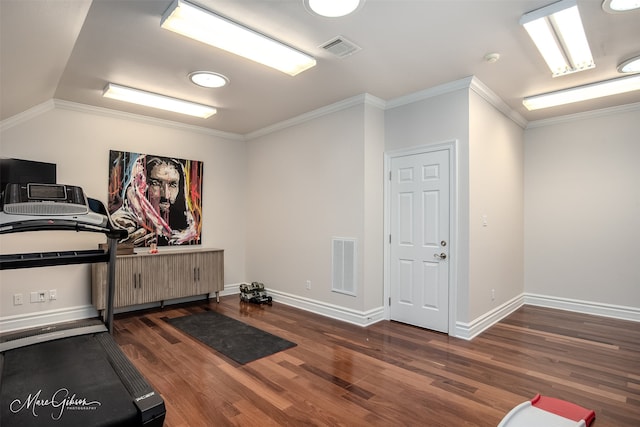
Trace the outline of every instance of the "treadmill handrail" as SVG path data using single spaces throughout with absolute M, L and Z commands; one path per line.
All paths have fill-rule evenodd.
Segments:
M 121 239 L 127 236 L 126 230 L 107 228 L 109 227 L 85 223 L 76 220 L 49 218 L 51 219 L 40 219 L 26 220 L 11 222 L 5 222 L 0 225 L 0 234 L 34 231 L 53 231 L 57 230 L 70 231 L 81 231 L 102 233 L 110 237 Z
M 83 250 L 63 251 L 43 252 L 0 255 L 0 270 L 42 267 L 103 262 L 109 262 L 109 255 L 104 249 L 95 249 L 93 250 Z

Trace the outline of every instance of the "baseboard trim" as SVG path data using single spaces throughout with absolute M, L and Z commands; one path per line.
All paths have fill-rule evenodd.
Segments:
M 623 306 L 571 299 L 534 294 L 524 293 L 524 304 L 529 305 L 552 308 L 605 317 L 615 318 L 621 320 L 640 322 L 640 308 L 636 307 Z
M 283 292 L 277 290 L 267 289 L 268 295 L 272 297 L 273 301 L 279 303 L 327 317 L 364 327 L 371 325 L 379 321 L 384 320 L 384 308 L 380 307 L 366 311 L 358 311 L 335 305 Z M 238 294 L 240 283 L 236 284 L 226 284 L 224 290 L 219 294 L 223 296 Z
M 384 310 L 382 306 L 366 311 L 362 311 L 354 310 L 339 306 L 274 290 L 268 290 L 269 296 L 272 296 L 274 302 L 279 303 L 324 316 L 356 325 L 364 327 L 369 326 L 384 319 Z
M 239 287 L 241 283 L 238 283 L 234 284 L 226 284 L 224 285 L 224 289 L 218 294 L 221 296 L 226 296 L 240 293 Z
M 629 321 L 640 322 L 640 308 L 623 306 L 549 296 L 528 293 L 524 293 L 493 310 L 481 316 L 469 323 L 457 322 L 455 328 L 455 337 L 467 340 L 471 340 L 495 324 L 515 311 L 523 305 L 528 305 L 562 310 Z
M 97 317 L 98 313 L 93 305 L 87 305 L 54 310 L 50 310 L 45 312 L 24 314 L 4 317 L 0 319 L 0 333 L 44 326 L 51 324 L 90 318 Z
M 523 293 L 468 323 L 462 322 L 456 322 L 453 336 L 465 340 L 471 340 L 524 305 L 529 305 L 563 310 L 636 322 L 640 322 L 640 308 L 593 302 L 535 294 Z M 274 301 L 280 303 L 327 317 L 364 327 L 374 324 L 384 319 L 384 307 L 381 306 L 367 311 L 359 311 L 275 290 L 267 290 Z M 87 305 L 37 313 L 31 313 L 0 318 L 0 333 L 43 326 L 50 324 L 96 317 L 98 313 L 93 305 Z M 226 284 L 224 290 L 220 292 L 220 296 L 238 295 L 240 284 Z M 203 297 L 191 297 L 183 300 L 195 300 Z M 141 309 L 140 305 L 133 309 Z
M 481 316 L 469 323 L 460 322 L 456 322 L 454 334 L 455 337 L 466 340 L 471 340 L 489 328 L 521 307 L 524 303 L 524 295 L 520 295 L 510 300 Z

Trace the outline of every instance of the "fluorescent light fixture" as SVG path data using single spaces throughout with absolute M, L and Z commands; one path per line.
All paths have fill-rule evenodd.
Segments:
M 306 6 L 314 13 L 326 17 L 341 17 L 352 13 L 357 9 L 362 6 L 365 0 L 304 0 Z
M 174 0 L 163 16 L 161 22 L 161 27 L 207 44 L 227 51 L 278 70 L 293 76 L 316 65 L 316 60 L 312 57 L 280 42 L 205 9 L 182 0 Z
M 606 12 L 613 13 L 622 13 L 640 8 L 640 0 L 604 0 L 602 7 Z
M 520 24 L 524 26 L 551 70 L 554 77 L 594 68 L 595 66 L 580 17 L 576 0 L 562 0 L 552 4 L 523 15 L 520 20 Z
M 229 82 L 228 78 L 220 74 L 212 72 L 206 71 L 197 71 L 189 74 L 189 79 L 195 84 L 202 87 L 211 88 L 219 88 L 225 86 Z
M 625 61 L 620 64 L 616 69 L 621 73 L 635 73 L 640 72 L 640 56 L 636 56 Z
M 109 98 L 141 105 L 198 117 L 203 118 L 208 118 L 217 112 L 216 108 L 179 99 L 140 90 L 122 86 L 111 83 L 108 83 L 103 92 L 103 96 Z
M 613 95 L 640 90 L 640 74 L 633 75 L 572 88 L 544 94 L 527 97 L 523 100 L 523 105 L 529 110 L 534 110 L 572 103 Z

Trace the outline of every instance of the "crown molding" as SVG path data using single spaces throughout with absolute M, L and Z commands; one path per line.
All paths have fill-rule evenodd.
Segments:
M 73 111 L 90 114 L 136 121 L 159 126 L 196 132 L 232 140 L 245 141 L 252 139 L 326 115 L 358 105 L 369 105 L 384 110 L 386 106 L 385 101 L 372 95 L 364 93 L 309 112 L 244 135 L 232 133 L 161 119 L 99 107 L 58 99 L 52 99 L 0 122 L 0 132 L 30 120 L 40 115 L 57 108 L 63 110 Z
M 583 120 L 625 113 L 629 112 L 640 111 L 640 102 L 636 103 L 628 104 L 624 105 L 589 111 L 545 119 L 529 122 L 526 127 L 525 130 L 543 127 Z
M 366 93 L 354 96 L 346 99 L 244 135 L 223 131 L 130 113 L 57 99 L 51 99 L 6 119 L 0 122 L 0 133 L 57 108 L 66 110 L 131 120 L 159 126 L 195 132 L 236 141 L 247 141 L 336 112 L 358 105 L 367 105 L 384 110 L 390 109 L 464 89 L 471 89 L 507 117 L 526 130 L 542 127 L 640 110 L 640 102 L 528 122 L 518 113 L 511 109 L 490 89 L 474 76 L 465 78 L 387 101 Z
M 384 110 L 387 108 L 387 102 L 384 100 L 367 93 L 365 93 L 364 96 L 364 104 L 367 105 L 371 106 Z
M 447 83 L 407 95 L 386 101 L 369 94 L 361 94 L 309 112 L 244 135 L 246 140 L 250 140 L 332 113 L 360 104 L 370 105 L 381 109 L 386 110 L 442 95 L 465 89 L 471 89 L 510 119 L 524 129 L 528 122 L 518 113 L 513 110 L 499 97 L 475 76 L 470 76 L 459 80 Z
M 387 101 L 386 109 L 390 109 L 446 94 L 466 89 L 472 90 L 495 108 L 522 128 L 526 127 L 527 121 L 518 113 L 513 110 L 497 95 L 475 76 L 470 76 L 465 78 L 437 86 Z
M 398 107 L 449 93 L 469 88 L 472 82 L 473 76 L 470 76 L 462 79 L 440 85 L 403 96 L 389 100 L 386 104 L 386 109 L 390 109 Z
M 0 132 L 2 132 L 20 124 L 24 123 L 38 116 L 54 109 L 55 107 L 53 99 L 44 102 L 6 119 L 0 122 Z
M 244 135 L 247 141 L 261 137 L 277 131 L 285 129 L 326 115 L 359 105 L 370 105 L 384 110 L 387 106 L 385 101 L 367 93 L 354 96 L 320 108 L 274 124 Z
M 119 118 L 170 128 L 181 130 L 185 130 L 222 138 L 234 140 L 244 141 L 244 137 L 238 134 L 220 131 L 199 126 L 185 124 L 168 120 L 160 119 L 142 115 L 130 113 L 68 101 L 56 99 L 53 100 L 56 107 L 60 109 L 79 112 L 108 117 Z
M 52 110 L 56 109 L 72 111 L 108 117 L 117 118 L 135 121 L 163 127 L 190 131 L 231 140 L 244 141 L 245 139 L 243 135 L 215 130 L 198 126 L 185 124 L 168 120 L 161 119 L 99 107 L 58 99 L 54 98 L 0 122 L 0 131 L 4 131 L 30 120 Z
M 494 92 L 487 86 L 474 76 L 473 76 L 470 83 L 470 89 L 473 91 L 493 106 L 509 119 L 510 119 L 522 128 L 526 128 L 528 121 L 518 113 L 512 109 Z

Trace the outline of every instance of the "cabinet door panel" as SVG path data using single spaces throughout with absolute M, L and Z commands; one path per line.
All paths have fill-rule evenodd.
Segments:
M 115 280 L 116 284 L 114 296 L 114 307 L 121 307 L 135 304 L 137 299 L 137 293 L 138 285 L 141 281 L 140 263 L 137 258 L 128 257 L 126 258 L 118 258 L 116 265 L 116 276 Z
M 140 279 L 135 294 L 135 300 L 134 304 L 142 304 L 152 302 L 164 300 L 164 285 L 168 279 L 166 274 L 168 269 L 167 262 L 169 257 L 146 256 L 138 258 L 138 267 L 140 274 Z
M 197 268 L 194 263 L 197 254 L 193 253 L 185 253 L 183 254 L 172 254 L 168 263 L 169 267 L 167 273 L 167 280 L 165 284 L 165 292 L 166 299 L 178 298 L 187 296 L 198 295 L 197 282 Z
M 223 250 L 201 250 L 203 251 L 167 252 L 153 255 L 145 254 L 118 257 L 116 264 L 114 303 L 115 308 L 162 301 L 189 296 L 203 295 L 220 291 L 224 288 Z M 104 310 L 106 305 L 107 263 L 97 263 L 92 266 L 92 301 L 98 310 Z
M 223 251 L 211 251 L 207 252 L 199 253 L 199 260 L 198 264 L 200 269 L 200 279 L 199 284 L 201 293 L 211 293 L 223 290 L 223 277 L 224 273 L 223 260 Z

